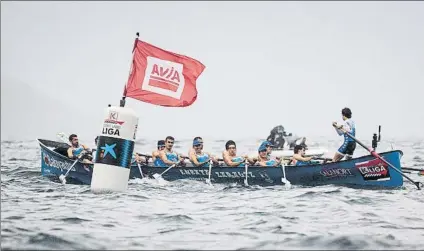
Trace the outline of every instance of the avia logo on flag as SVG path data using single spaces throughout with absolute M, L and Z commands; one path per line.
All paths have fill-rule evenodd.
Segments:
M 124 91 L 124 96 L 133 98 L 140 101 L 162 106 L 173 107 L 185 107 L 194 103 L 197 98 L 197 93 L 196 82 L 198 78 L 202 73 L 205 68 L 203 64 L 195 59 L 156 47 L 140 40 L 136 38 L 134 49 L 133 61 L 129 78 Z
M 142 90 L 150 91 L 159 94 L 177 99 L 180 99 L 182 93 L 184 89 L 185 83 L 183 75 L 183 65 L 175 62 L 164 60 L 158 58 L 147 56 L 147 65 L 144 80 L 142 86 Z

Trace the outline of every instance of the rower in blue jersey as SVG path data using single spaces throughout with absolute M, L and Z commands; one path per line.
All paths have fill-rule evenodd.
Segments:
M 352 113 L 350 109 L 345 107 L 342 111 L 343 124 L 338 126 L 337 122 L 333 122 L 333 126 L 336 130 L 339 135 L 344 137 L 344 141 L 343 143 L 335 154 L 332 160 L 333 162 L 342 160 L 344 156 L 347 159 L 351 159 L 355 150 L 356 146 L 356 142 L 351 138 L 347 136 L 344 132 L 348 132 L 353 136 L 355 137 L 356 133 L 356 127 L 355 122 L 351 119 L 352 117 Z
M 177 163 L 182 163 L 182 158 L 177 153 L 172 150 L 174 143 L 174 138 L 171 136 L 167 136 L 165 140 L 165 149 L 161 151 L 159 151 L 159 155 L 157 159 L 156 160 L 155 166 L 164 167 L 170 166 Z
M 223 159 L 226 165 L 230 167 L 244 167 L 244 162 L 247 160 L 250 164 L 254 164 L 255 162 L 254 160 L 250 159 L 247 155 L 241 156 L 237 156 L 236 143 L 232 140 L 230 140 L 226 142 L 225 146 L 226 150 L 223 151 Z
M 75 134 L 71 134 L 69 137 L 69 142 L 71 143 L 71 147 L 68 148 L 67 153 L 69 158 L 74 159 L 78 158 L 78 155 L 84 150 L 90 153 L 92 153 L 91 152 L 88 147 L 83 144 L 79 144 L 78 136 Z M 91 162 L 90 160 L 84 159 L 85 162 Z M 86 160 L 88 161 L 85 161 Z
M 161 162 L 158 161 L 161 161 L 159 155 L 160 151 L 163 151 L 165 148 L 165 140 L 159 140 L 157 143 L 157 150 L 153 151 L 152 154 L 152 161 L 155 166 L 161 166 Z
M 305 149 L 304 145 L 296 145 L 294 148 L 294 154 L 292 158 L 291 164 L 297 166 L 307 165 L 318 164 L 319 162 L 313 160 L 317 157 L 313 156 L 309 157 L 305 157 Z
M 261 166 L 265 166 L 263 167 L 269 166 L 273 166 L 275 167 L 281 164 L 281 159 L 275 159 L 270 157 L 270 152 L 269 148 L 273 147 L 272 146 L 272 144 L 270 142 L 266 141 L 259 146 L 258 151 L 259 156 L 258 157 L 257 161 L 260 167 Z
M 219 164 L 215 157 L 210 155 L 209 153 L 203 151 L 203 139 L 200 137 L 195 137 L 193 140 L 193 146 L 190 150 L 189 153 L 189 157 L 190 161 L 194 166 L 199 167 L 209 167 L 209 161 L 212 160 L 214 164 Z

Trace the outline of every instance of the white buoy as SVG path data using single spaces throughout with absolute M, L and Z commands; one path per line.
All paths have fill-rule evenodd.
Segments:
M 127 190 L 130 171 L 131 161 L 133 153 L 138 123 L 138 117 L 135 112 L 131 109 L 123 107 L 109 107 L 105 109 L 105 115 L 101 134 L 98 139 L 95 162 L 91 183 L 91 190 L 93 193 L 114 192 L 122 192 Z

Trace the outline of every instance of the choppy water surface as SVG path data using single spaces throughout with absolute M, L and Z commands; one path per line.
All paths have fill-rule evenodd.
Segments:
M 131 180 L 127 193 L 97 195 L 91 194 L 89 186 L 69 185 L 58 184 L 40 176 L 40 153 L 37 142 L 1 142 L 1 248 L 22 249 L 309 249 L 424 249 L 424 191 L 419 191 L 406 181 L 404 189 L 392 190 L 363 190 L 332 186 L 312 187 L 296 187 L 286 191 L 283 187 L 245 187 L 234 184 L 209 186 L 199 181 L 181 181 L 159 184 L 154 180 Z M 397 142 L 394 147 L 404 151 L 403 162 L 405 166 L 416 166 L 423 169 L 424 142 Z M 239 151 L 254 151 L 258 141 L 247 140 L 238 143 Z M 137 149 L 146 152 L 153 150 L 154 140 L 150 142 L 139 142 Z M 219 152 L 223 147 L 224 141 L 207 142 L 212 152 Z M 182 153 L 186 154 L 190 141 L 178 142 Z M 320 146 L 335 150 L 338 142 L 326 142 Z M 423 175 L 409 174 L 413 179 L 424 181 Z M 356 155 L 366 154 L 363 150 L 358 149 Z

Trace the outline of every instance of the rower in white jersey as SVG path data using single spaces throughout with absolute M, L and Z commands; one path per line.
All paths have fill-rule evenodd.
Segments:
M 352 115 L 351 109 L 347 108 L 343 108 L 342 111 L 343 124 L 338 126 L 337 122 L 333 122 L 333 125 L 339 135 L 344 137 L 344 141 L 343 143 L 335 154 L 332 160 L 332 162 L 340 161 L 341 160 L 342 160 L 344 156 L 346 159 L 351 159 L 355 150 L 356 146 L 356 142 L 351 138 L 344 133 L 345 131 L 350 133 L 351 135 L 355 137 L 356 133 L 356 127 L 355 122 L 351 119 Z
M 203 139 L 200 137 L 194 137 L 192 147 L 189 152 L 189 157 L 190 161 L 194 166 L 199 167 L 209 167 L 209 161 L 212 160 L 214 164 L 219 164 L 219 163 L 216 158 L 208 153 L 203 151 Z
M 171 136 L 167 136 L 165 140 L 165 149 L 161 151 L 159 151 L 159 155 L 155 162 L 155 166 L 165 167 L 170 166 L 177 163 L 183 164 L 183 160 L 182 157 L 172 150 L 174 143 L 174 138 Z

